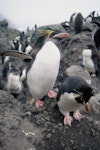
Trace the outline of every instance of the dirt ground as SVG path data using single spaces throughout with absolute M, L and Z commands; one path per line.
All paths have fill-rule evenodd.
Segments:
M 0 150 L 52 150 L 99 150 L 100 146 L 100 114 L 96 114 L 91 108 L 91 113 L 86 113 L 84 110 L 82 113 L 85 117 L 79 122 L 75 120 L 72 123 L 71 127 L 63 125 L 63 117 L 55 106 L 56 102 L 54 99 L 50 99 L 46 97 L 44 101 L 45 103 L 44 107 L 42 107 L 38 109 L 34 105 L 30 105 L 20 100 L 16 99 L 11 95 L 4 91 L 0 91 Z

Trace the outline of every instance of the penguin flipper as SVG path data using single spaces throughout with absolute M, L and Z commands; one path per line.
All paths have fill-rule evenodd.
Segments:
M 25 54 L 25 53 L 14 50 L 9 50 L 1 52 L 0 51 L 0 55 L 3 56 L 9 56 L 20 59 L 24 61 L 26 60 L 30 61 L 32 58 L 29 54 Z

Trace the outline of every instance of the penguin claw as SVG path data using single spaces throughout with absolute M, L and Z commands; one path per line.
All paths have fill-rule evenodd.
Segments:
M 71 123 L 73 120 L 74 119 L 70 116 L 65 116 L 64 119 L 64 125 L 69 125 L 71 128 Z
M 83 118 L 85 117 L 81 115 L 79 111 L 75 111 L 77 112 L 74 112 L 73 117 L 78 121 L 79 121 Z
M 42 107 L 44 104 L 45 103 L 41 100 L 36 100 L 36 103 L 35 101 L 36 108 Z
M 47 94 L 49 98 L 55 98 L 57 95 L 57 93 L 51 90 L 49 90 L 48 94 Z

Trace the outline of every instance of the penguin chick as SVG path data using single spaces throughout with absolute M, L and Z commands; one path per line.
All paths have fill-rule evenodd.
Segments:
M 80 121 L 81 117 L 82 119 L 83 117 L 80 113 L 79 111 L 83 108 L 85 107 L 88 112 L 90 111 L 89 99 L 93 96 L 92 89 L 89 85 L 82 77 L 78 76 L 71 76 L 64 80 L 64 81 L 59 89 L 57 96 L 58 106 L 59 109 L 61 113 L 65 116 L 64 119 L 64 125 L 68 124 L 70 127 L 73 120 L 72 116 L 70 116 L 70 112 L 73 112 L 73 116 L 76 120 Z
M 82 53 L 82 57 L 83 61 L 82 59 L 82 65 L 86 68 L 89 73 L 90 73 L 91 77 L 96 77 L 99 72 L 100 64 L 100 55 L 96 48 L 95 47 L 91 45 L 87 45 L 88 48 L 83 50 Z
M 21 81 L 20 76 L 19 69 L 17 67 L 13 66 L 12 65 L 7 74 L 7 75 L 6 90 L 10 93 L 14 95 L 15 97 L 22 91 L 23 85 Z
M 84 49 L 82 53 L 83 59 L 83 65 L 85 68 L 86 69 L 87 69 L 89 73 L 90 73 L 92 77 L 96 77 L 96 76 L 95 72 L 99 69 L 98 68 L 94 63 L 92 57 L 92 53 L 90 49 Z

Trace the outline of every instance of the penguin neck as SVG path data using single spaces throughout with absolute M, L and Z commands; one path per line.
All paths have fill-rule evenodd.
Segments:
M 56 38 L 50 38 L 49 41 L 52 41 L 59 49 L 60 45 L 60 39 Z

